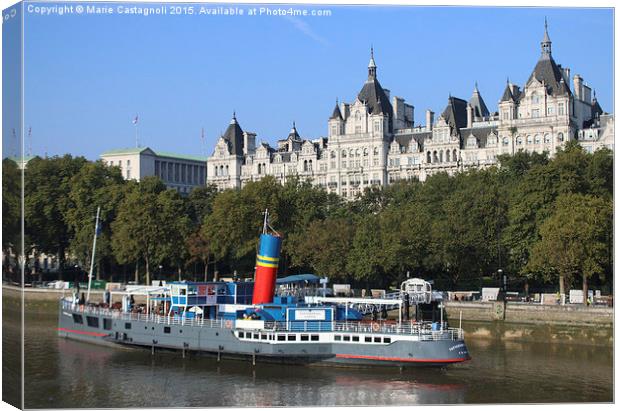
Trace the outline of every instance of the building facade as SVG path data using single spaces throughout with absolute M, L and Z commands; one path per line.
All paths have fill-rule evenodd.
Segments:
M 120 167 L 124 179 L 133 179 L 139 181 L 148 176 L 158 176 L 165 183 L 168 188 L 174 189 L 183 195 L 189 194 L 193 188 L 206 185 L 206 157 L 187 156 L 155 151 L 147 147 L 114 150 L 103 153 L 100 157 L 107 165 Z
M 208 158 L 207 180 L 222 189 L 243 187 L 247 182 L 271 175 L 283 183 L 292 176 L 311 179 L 313 183 L 347 198 L 353 198 L 367 187 L 375 185 L 383 186 L 401 179 L 418 179 L 423 181 L 430 175 L 440 172 L 454 173 L 471 168 L 482 168 L 497 164 L 497 155 L 514 154 L 520 150 L 534 152 L 548 152 L 551 156 L 569 140 L 577 140 L 589 152 L 605 147 L 614 150 L 614 116 L 604 112 L 597 101 L 595 93 L 578 74 L 570 78 L 570 69 L 557 64 L 552 57 L 551 43 L 545 22 L 544 36 L 540 44 L 541 53 L 535 68 L 522 88 L 508 81 L 495 113 L 490 112 L 476 84 L 469 100 L 450 96 L 444 110 L 436 120 L 434 111 L 426 110 L 425 125 L 414 125 L 414 106 L 380 86 L 372 48 L 367 80 L 352 103 L 337 103 L 329 119 L 327 136 L 312 140 L 301 138 L 294 123 L 287 137 L 277 142 L 277 148 L 265 143 L 256 144 L 256 134 L 242 129 L 234 114 L 226 132 L 219 138 L 212 156 Z

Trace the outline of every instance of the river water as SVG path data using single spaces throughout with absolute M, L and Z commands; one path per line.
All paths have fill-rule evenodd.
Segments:
M 581 345 L 509 342 L 491 338 L 465 338 L 472 356 L 471 362 L 438 369 L 362 369 L 271 365 L 258 363 L 254 368 L 250 362 L 226 360 L 219 363 L 213 358 L 195 355 L 183 359 L 179 353 L 160 351 L 153 355 L 146 349 L 105 347 L 59 338 L 56 333 L 57 313 L 55 303 L 27 303 L 25 353 L 25 404 L 27 408 L 142 407 L 288 406 L 383 405 L 498 403 L 605 402 L 613 402 L 613 369 L 612 348 Z

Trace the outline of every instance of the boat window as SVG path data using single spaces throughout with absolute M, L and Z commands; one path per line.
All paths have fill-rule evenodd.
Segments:
M 103 326 L 105 330 L 111 330 L 112 326 L 112 322 L 111 319 L 108 319 L 104 318 L 103 321 Z
M 164 329 L 164 333 L 165 333 L 169 334 L 171 331 L 171 330 L 169 326 L 165 326 Z
M 372 342 L 372 338 L 370 337 L 365 337 L 365 341 L 366 343 L 370 343 Z
M 97 317 L 87 316 L 86 319 L 87 319 L 87 323 L 89 327 L 99 328 L 99 322 Z
M 391 338 L 387 337 L 383 339 L 384 344 L 385 343 L 389 343 L 387 344 L 391 343 Z
M 311 341 L 319 341 L 319 335 L 318 335 L 314 334 L 316 335 L 311 335 Z
M 238 332 L 238 337 L 240 338 L 244 338 L 244 332 Z
M 288 337 L 288 341 L 296 341 L 296 335 L 292 334 L 289 334 Z
M 132 327 L 131 328 L 131 323 L 127 322 L 125 324 L 125 329 L 131 329 Z
M 350 341 L 350 339 L 351 339 L 349 335 L 344 335 L 343 338 L 344 341 Z
M 352 336 L 352 341 L 357 342 L 359 342 L 359 336 Z
M 374 337 L 374 342 L 377 343 L 381 343 L 381 337 Z
M 79 324 L 83 324 L 83 319 L 82 315 L 78 314 L 73 314 L 73 317 L 74 323 Z
M 309 335 L 306 335 L 302 334 L 300 339 L 302 340 L 300 341 L 309 341 Z
M 285 335 L 277 335 L 277 340 L 280 341 L 285 341 Z
M 261 334 L 261 340 L 265 340 L 267 339 L 267 335 L 265 334 Z
M 253 334 L 253 339 L 259 339 L 259 335 L 257 334 Z
M 341 335 L 335 335 L 334 337 L 335 341 L 341 341 L 342 338 Z
M 272 334 L 269 335 L 269 340 L 274 340 L 274 335 Z

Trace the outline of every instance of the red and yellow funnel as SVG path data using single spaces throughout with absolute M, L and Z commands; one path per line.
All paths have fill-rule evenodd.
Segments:
M 282 240 L 280 236 L 264 233 L 260 237 L 259 248 L 256 261 L 256 267 L 255 280 L 252 304 L 264 304 L 273 302 L 281 245 Z

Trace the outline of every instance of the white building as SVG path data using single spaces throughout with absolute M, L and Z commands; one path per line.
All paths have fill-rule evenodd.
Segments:
M 450 96 L 446 107 L 436 121 L 431 110 L 426 110 L 425 125 L 413 125 L 414 107 L 381 86 L 377 77 L 377 68 L 372 50 L 366 81 L 354 101 L 336 105 L 328 121 L 328 136 L 312 140 L 302 138 L 294 123 L 287 138 L 278 141 L 276 149 L 265 143 L 256 144 L 256 134 L 243 131 L 234 114 L 227 131 L 219 138 L 212 156 L 208 159 L 207 180 L 222 189 L 241 187 L 247 182 L 271 175 L 282 182 L 293 175 L 311 179 L 313 183 L 351 199 L 368 186 L 389 184 L 395 180 L 416 178 L 422 181 L 428 176 L 438 172 L 454 173 L 469 168 L 487 167 L 496 163 L 499 154 L 513 154 L 520 150 L 535 152 L 548 152 L 552 157 L 568 140 L 577 140 L 589 153 L 603 146 L 613 150 L 614 116 L 603 111 L 596 99 L 596 95 L 578 74 L 573 77 L 571 86 L 570 69 L 557 65 L 552 56 L 546 22 L 540 57 L 523 88 L 508 82 L 495 113 L 490 112 L 476 84 L 469 101 Z
M 148 176 L 158 176 L 168 187 L 176 190 L 182 194 L 188 194 L 193 188 L 206 185 L 206 157 L 180 155 L 162 152 L 156 152 L 147 147 L 133 148 L 114 150 L 103 153 L 100 157 L 107 165 L 120 167 L 124 179 L 133 179 L 138 181 Z

